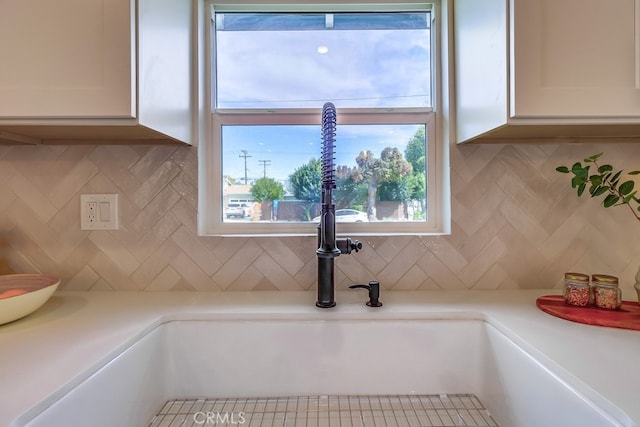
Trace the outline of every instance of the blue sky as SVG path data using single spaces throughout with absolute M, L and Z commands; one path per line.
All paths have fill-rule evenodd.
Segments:
M 326 101 L 332 101 L 338 108 L 405 107 L 428 107 L 430 103 L 430 77 L 429 72 L 430 48 L 429 31 L 425 29 L 341 29 L 335 28 L 318 30 L 218 31 L 216 36 L 217 60 L 217 95 L 219 108 L 321 108 Z M 247 150 L 251 157 L 247 159 L 248 177 L 262 177 L 263 169 L 258 160 L 270 160 L 266 175 L 282 181 L 311 158 L 320 156 L 320 123 L 316 126 L 288 127 L 286 132 L 281 127 L 243 126 L 225 128 L 223 139 L 223 173 L 238 178 L 244 176 L 244 161 L 240 156 L 242 150 Z M 354 159 L 361 150 L 370 149 L 378 156 L 385 146 L 395 146 L 402 150 L 415 132 L 416 127 L 368 126 L 341 126 L 338 115 L 336 165 L 355 165 Z M 350 26 L 367 26 L 373 15 L 356 15 L 351 17 Z M 261 16 L 249 17 L 249 24 L 264 27 Z M 320 15 L 320 24 L 324 24 L 324 15 Z

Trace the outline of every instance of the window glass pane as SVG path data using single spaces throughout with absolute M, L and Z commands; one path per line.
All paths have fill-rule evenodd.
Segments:
M 306 14 L 266 13 L 219 13 L 215 15 L 216 82 L 215 97 L 216 107 L 225 109 L 282 108 L 315 108 L 329 100 L 339 108 L 380 108 L 431 107 L 430 44 L 430 12 L 412 13 L 310 13 Z
M 319 125 L 222 125 L 222 131 L 223 205 L 225 209 L 223 221 L 301 222 L 315 221 L 321 209 L 321 172 L 320 165 L 321 141 Z M 426 124 L 391 125 L 339 125 L 337 131 L 335 157 L 337 189 L 333 193 L 338 222 L 409 221 L 427 221 L 426 190 Z

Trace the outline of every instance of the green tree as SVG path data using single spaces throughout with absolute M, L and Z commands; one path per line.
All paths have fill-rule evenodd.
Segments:
M 426 196 L 426 178 L 424 173 L 412 173 L 407 179 L 408 200 L 415 200 L 424 201 Z
M 409 198 L 409 180 L 412 176 L 402 177 L 401 181 L 394 181 L 380 182 L 378 186 L 377 197 L 377 201 L 391 201 L 406 202 Z
M 264 177 L 255 181 L 251 188 L 251 193 L 254 199 L 259 202 L 278 200 L 282 199 L 284 195 L 284 190 L 283 185 L 271 178 Z
M 423 173 L 425 170 L 426 148 L 426 140 L 424 127 L 420 127 L 416 132 L 412 138 L 408 143 L 404 153 L 406 160 L 413 166 L 413 173 Z
M 296 199 L 312 202 L 320 202 L 322 193 L 322 175 L 321 160 L 312 158 L 308 163 L 298 168 L 289 176 L 291 189 Z
M 425 177 L 426 169 L 426 140 L 424 127 L 421 127 L 414 135 L 408 144 L 405 150 L 405 157 L 407 161 L 411 163 L 413 170 L 409 185 L 409 199 L 414 200 L 418 200 L 422 203 L 424 202 L 426 195 L 426 181 Z
M 367 200 L 367 214 L 370 221 L 376 221 L 376 203 L 378 187 L 379 183 L 384 182 L 388 183 L 393 182 L 399 183 L 405 177 L 411 174 L 412 170 L 411 164 L 403 158 L 403 154 L 396 148 L 386 147 L 381 152 L 380 158 L 376 158 L 372 152 L 368 150 L 361 152 L 356 159 L 357 167 L 353 174 L 355 182 L 363 181 L 368 183 Z
M 356 176 L 355 172 L 357 168 L 346 166 L 337 166 L 335 175 L 337 187 L 333 194 L 335 203 L 337 208 L 344 208 L 363 209 L 358 206 L 365 206 L 367 201 L 367 184 L 361 180 L 357 181 L 353 178 Z
M 346 208 L 361 209 L 357 206 L 365 206 L 367 201 L 367 185 L 364 181 L 356 182 L 353 177 L 350 176 L 346 177 L 337 177 L 336 181 L 337 187 L 333 193 L 334 203 L 338 209 Z

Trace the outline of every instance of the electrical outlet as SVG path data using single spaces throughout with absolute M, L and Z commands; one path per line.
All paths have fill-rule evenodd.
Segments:
M 87 219 L 90 224 L 94 224 L 97 220 L 96 214 L 97 210 L 97 202 L 93 201 L 89 201 L 88 203 L 87 201 L 87 210 L 88 208 L 87 215 Z
M 81 230 L 118 230 L 118 194 L 82 194 L 80 197 L 81 210 L 80 208 L 81 224 Z

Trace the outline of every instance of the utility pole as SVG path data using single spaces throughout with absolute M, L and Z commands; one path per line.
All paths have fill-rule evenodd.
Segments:
M 263 166 L 263 178 L 266 178 L 266 168 L 269 164 L 270 165 L 271 160 L 259 160 L 259 164 L 260 162 Z
M 247 158 L 253 156 L 248 155 L 248 151 L 246 150 L 242 150 L 240 151 L 244 154 L 239 155 L 240 158 L 244 157 L 244 182 L 246 186 L 248 182 L 247 173 Z

